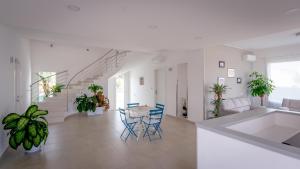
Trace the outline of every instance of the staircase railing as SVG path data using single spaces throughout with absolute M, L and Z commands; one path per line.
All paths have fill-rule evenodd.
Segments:
M 78 90 L 82 91 L 86 88 L 88 84 L 93 82 L 93 80 L 99 77 L 104 75 L 104 73 L 109 72 L 116 68 L 118 68 L 121 61 L 128 51 L 120 51 L 112 49 L 111 49 L 102 56 L 89 64 L 73 75 L 68 82 L 66 86 L 67 92 L 67 111 L 69 112 L 70 108 L 69 107 L 69 103 L 71 103 L 72 103 L 76 96 L 75 95 L 71 96 L 70 95 L 70 88 L 73 87 L 78 86 L 79 88 Z M 71 102 L 70 101 L 72 98 Z
M 63 70 L 65 71 L 58 72 L 54 74 L 44 77 L 34 82 L 30 85 L 31 103 L 38 102 L 42 102 L 45 98 L 45 96 L 41 96 L 40 97 L 41 91 L 43 95 L 45 95 L 45 91 L 43 91 L 42 84 L 43 80 L 47 81 L 48 82 L 50 78 L 51 78 L 55 77 L 56 83 L 57 84 L 63 85 L 66 86 L 68 81 L 68 72 L 67 70 Z M 51 97 L 50 95 L 49 97 Z M 50 91 L 50 88 L 49 89 Z

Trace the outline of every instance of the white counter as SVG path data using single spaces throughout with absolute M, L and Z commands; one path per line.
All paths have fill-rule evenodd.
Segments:
M 198 169 L 269 169 L 267 168 L 274 169 L 300 169 L 300 149 L 298 148 L 280 143 L 287 139 L 300 131 L 300 114 L 293 112 L 282 112 L 282 111 L 274 113 L 275 109 L 260 109 L 255 111 L 236 114 L 228 116 L 205 121 L 197 124 L 197 155 Z

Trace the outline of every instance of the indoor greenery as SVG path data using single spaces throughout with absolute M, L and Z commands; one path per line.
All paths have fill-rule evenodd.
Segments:
M 220 110 L 223 99 L 223 95 L 226 91 L 229 88 L 225 85 L 216 83 L 217 84 L 215 84 L 211 87 L 209 88 L 211 89 L 210 92 L 213 92 L 215 94 L 214 97 L 214 98 L 211 103 L 212 104 L 214 105 L 214 109 L 215 110 L 211 111 L 215 117 L 218 117 L 220 114 Z
M 60 84 L 55 84 L 57 85 L 53 85 L 51 88 L 51 93 L 54 97 L 57 93 L 60 93 L 65 86 L 66 85 Z
M 103 91 L 103 87 L 99 85 L 95 84 L 91 84 L 88 88 L 88 90 L 90 90 L 94 95 L 97 100 L 97 107 L 104 107 L 106 111 L 108 108 L 109 110 L 109 100 L 104 96 Z
M 96 108 L 97 100 L 95 96 L 89 97 L 85 94 L 84 95 L 77 97 L 74 103 L 77 104 L 77 110 L 80 112 L 89 112 L 87 111 L 95 112 L 96 110 Z
M 31 150 L 33 146 L 38 147 L 39 147 L 42 142 L 45 144 L 46 141 L 48 136 L 48 123 L 44 116 L 48 114 L 48 111 L 44 110 L 39 110 L 37 105 L 31 105 L 26 111 L 25 113 L 20 115 L 16 113 L 11 113 L 6 116 L 2 121 L 2 123 L 4 126 L 4 130 L 8 130 L 9 131 L 8 135 L 10 136 L 9 140 L 9 144 L 11 148 L 15 149 L 15 150 L 22 144 L 25 150 Z
M 99 85 L 95 84 L 90 84 L 88 88 L 88 90 L 90 90 L 94 95 L 95 96 L 96 96 L 98 92 L 103 92 L 103 87 Z
M 263 106 L 264 105 L 263 100 L 264 100 L 264 96 L 267 95 L 271 94 L 275 87 L 273 84 L 272 80 L 269 79 L 265 76 L 257 72 L 254 72 L 249 75 L 250 79 L 251 78 L 250 82 L 248 82 L 248 87 L 252 96 L 259 96 L 261 100 L 261 106 Z
M 48 79 L 38 73 L 37 74 L 40 78 L 42 83 L 42 87 L 45 95 L 45 97 L 49 97 L 51 93 L 51 89 L 50 88 Z

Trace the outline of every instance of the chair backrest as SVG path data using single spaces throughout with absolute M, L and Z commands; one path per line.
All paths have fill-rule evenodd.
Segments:
M 138 107 L 139 105 L 139 103 L 128 103 L 127 105 L 127 109 L 128 108 Z
M 156 107 L 155 105 L 156 108 L 164 110 L 164 107 L 166 107 L 162 104 L 156 103 Z
M 125 111 L 124 109 L 119 108 L 120 116 L 122 122 L 123 122 L 126 126 L 127 122 Z
M 159 122 L 160 122 L 163 116 L 163 110 L 161 109 L 153 109 L 155 110 L 150 110 L 149 115 L 149 121 L 151 122 L 153 120 L 159 120 Z

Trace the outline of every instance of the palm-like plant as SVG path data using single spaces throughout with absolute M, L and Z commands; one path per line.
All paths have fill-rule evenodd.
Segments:
M 212 104 L 214 105 L 214 110 L 212 112 L 216 118 L 217 117 L 220 115 L 220 110 L 223 99 L 223 95 L 226 91 L 229 88 L 225 85 L 221 84 L 216 83 L 218 84 L 214 84 L 213 87 L 210 87 L 210 92 L 213 92 L 215 94 L 214 98 L 211 103 Z
M 261 100 L 261 106 L 265 105 L 263 103 L 264 96 L 267 95 L 271 94 L 275 87 L 273 84 L 272 80 L 269 79 L 265 76 L 257 72 L 254 72 L 249 75 L 249 77 L 253 79 L 249 82 L 248 83 L 248 87 L 252 96 L 259 96 Z
M 11 113 L 6 116 L 2 121 L 2 123 L 4 126 L 4 130 L 9 130 L 8 136 L 9 135 L 10 136 L 9 140 L 9 144 L 11 148 L 15 149 L 16 150 L 22 143 L 25 150 L 31 150 L 33 146 L 38 147 L 39 147 L 42 142 L 45 144 L 46 141 L 48 136 L 48 123 L 44 116 L 48 114 L 48 110 L 39 110 L 37 105 L 31 105 L 24 114 L 20 115 L 16 113 Z

